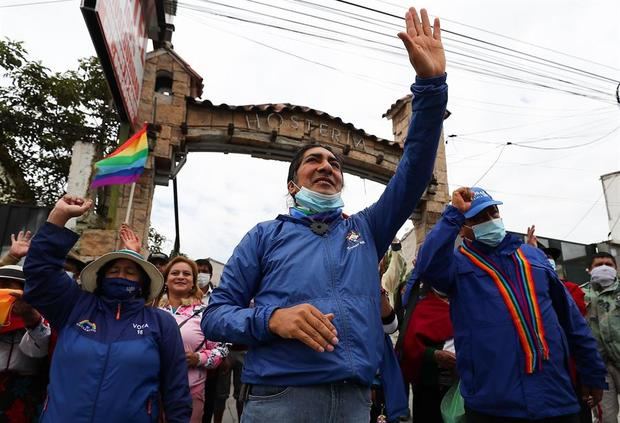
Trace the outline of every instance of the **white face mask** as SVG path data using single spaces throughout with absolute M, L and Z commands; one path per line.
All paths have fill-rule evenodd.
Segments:
M 207 273 L 198 273 L 197 278 L 197 283 L 200 288 L 203 288 L 207 286 L 211 280 L 211 274 Z
M 590 271 L 591 277 L 591 283 L 600 285 L 601 287 L 605 288 L 609 286 L 616 280 L 617 274 L 617 270 L 610 266 L 606 265 L 602 265 L 594 268 Z

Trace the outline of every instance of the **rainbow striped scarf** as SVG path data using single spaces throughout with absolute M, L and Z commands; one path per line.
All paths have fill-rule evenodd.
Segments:
M 529 374 L 533 373 L 537 366 L 540 368 L 542 361 L 549 359 L 549 349 L 546 341 L 544 328 L 541 316 L 530 263 L 519 248 L 510 256 L 515 266 L 517 281 L 511 281 L 498 266 L 482 253 L 476 250 L 470 245 L 464 243 L 460 248 L 460 252 L 470 259 L 474 265 L 486 272 L 494 282 L 500 293 L 508 310 L 519 337 L 519 340 L 525 355 L 525 371 Z

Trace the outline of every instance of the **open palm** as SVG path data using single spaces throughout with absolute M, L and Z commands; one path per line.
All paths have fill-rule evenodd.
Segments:
M 423 78 L 427 78 L 444 75 L 446 67 L 446 58 L 441 38 L 440 21 L 436 17 L 432 29 L 430 23 L 427 11 L 421 8 L 421 21 L 415 8 L 410 8 L 405 17 L 406 23 L 406 31 L 398 34 L 398 36 L 403 42 L 408 53 L 410 61 L 418 76 Z

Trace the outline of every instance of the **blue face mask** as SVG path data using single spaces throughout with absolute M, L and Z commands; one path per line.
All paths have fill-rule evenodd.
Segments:
M 142 290 L 140 285 L 136 282 L 123 278 L 104 278 L 100 287 L 99 288 L 99 292 L 103 297 L 114 300 L 128 300 L 136 298 L 142 295 Z
M 341 198 L 341 193 L 339 192 L 335 194 L 324 194 L 313 191 L 303 187 L 301 187 L 294 197 L 296 203 L 301 206 L 316 212 L 324 212 L 342 208 L 344 204 Z
M 487 245 L 494 247 L 500 244 L 506 234 L 503 222 L 501 218 L 496 218 L 471 227 L 475 235 L 475 239 Z

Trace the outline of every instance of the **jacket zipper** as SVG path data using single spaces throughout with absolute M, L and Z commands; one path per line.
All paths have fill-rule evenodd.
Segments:
M 324 244 L 330 272 L 330 278 L 332 285 L 334 296 L 343 325 L 343 330 L 342 337 L 340 332 L 338 338 L 344 343 L 343 347 L 347 354 L 350 368 L 353 376 L 355 370 L 348 343 L 348 320 L 345 316 L 341 303 L 339 299 L 339 295 L 335 295 L 337 292 L 335 277 L 335 270 L 331 256 L 331 251 L 329 247 L 329 232 L 326 236 L 322 237 L 324 240 Z
M 150 397 L 147 401 L 147 413 L 150 417 L 152 413 L 152 400 Z
M 116 320 L 120 320 L 121 306 L 121 304 L 119 303 L 117 304 L 117 308 L 116 317 L 115 315 Z
M 108 343 L 104 365 L 103 370 L 101 375 L 99 384 L 98 385 L 94 403 L 93 407 L 93 411 L 91 417 L 91 422 L 95 422 L 95 412 L 99 397 L 102 383 L 105 376 L 109 359 L 111 345 L 109 344 Z M 120 303 L 119 306 L 120 308 Z

